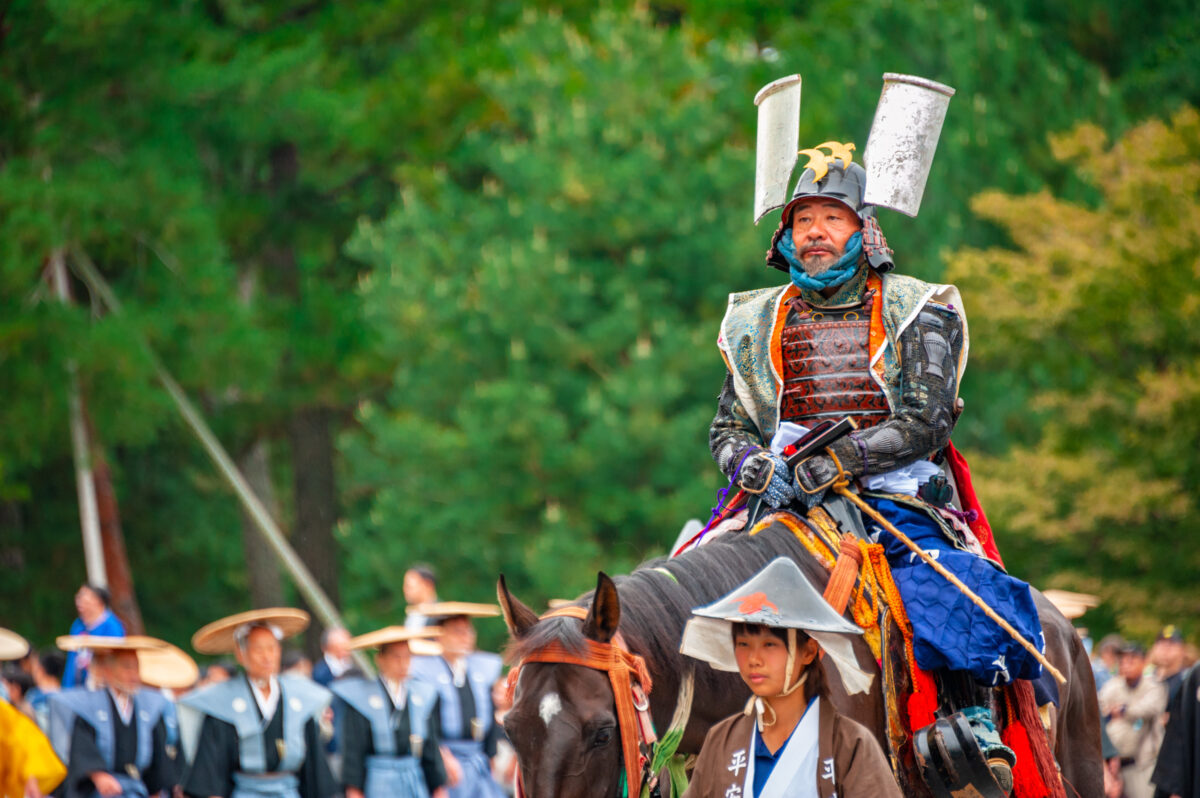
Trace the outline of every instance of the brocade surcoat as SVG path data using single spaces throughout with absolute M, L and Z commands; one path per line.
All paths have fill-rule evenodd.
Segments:
M 951 285 L 932 284 L 899 274 L 867 271 L 863 294 L 844 306 L 799 303 L 801 290 L 791 284 L 731 295 L 717 342 L 729 372 L 710 433 L 710 446 L 721 470 L 733 478 L 748 448 L 768 446 L 781 420 L 812 421 L 852 415 L 861 429 L 831 446 L 846 469 L 857 476 L 885 472 L 934 455 L 947 443 L 954 422 L 953 409 L 968 354 L 967 321 L 957 289 Z M 818 369 L 820 380 L 802 380 Z

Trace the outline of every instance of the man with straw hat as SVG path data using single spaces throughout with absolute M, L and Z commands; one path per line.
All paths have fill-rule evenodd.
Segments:
M 188 694 L 179 703 L 181 740 L 189 765 L 182 784 L 185 795 L 197 796 L 300 798 L 325 798 L 336 791 L 322 747 L 318 722 L 332 697 L 329 691 L 304 678 L 281 675 L 281 641 L 306 629 L 310 616 L 299 609 L 271 608 L 240 613 L 208 624 L 193 636 L 192 647 L 203 654 L 233 654 L 245 672 L 236 677 Z
M 839 616 L 806 580 L 794 561 L 778 557 L 751 579 L 711 605 L 695 609 L 685 630 L 680 651 L 724 671 L 738 671 L 753 694 L 744 712 L 731 717 L 711 728 L 702 747 L 686 797 L 693 798 L 781 798 L 785 796 L 816 796 L 830 798 L 903 798 L 879 743 L 864 726 L 837 713 L 827 695 L 821 656 L 834 665 L 848 693 L 867 692 L 873 679 L 859 667 L 847 635 L 861 634 L 861 629 Z
M 178 781 L 180 763 L 177 758 L 175 716 L 169 701 L 156 690 L 144 688 L 141 676 L 141 659 L 146 652 L 169 649 L 169 643 L 141 635 L 120 638 L 79 635 L 60 637 L 55 643 L 67 652 L 92 651 L 90 670 L 98 688 L 74 687 L 49 697 L 50 739 L 68 770 L 61 791 L 64 798 L 99 796 L 145 796 L 173 790 Z
M 418 639 L 428 640 L 439 635 L 440 630 L 391 626 L 351 639 L 350 650 L 373 648 L 379 676 L 376 680 L 353 676 L 336 681 L 330 685 L 340 705 L 338 736 L 343 757 L 342 780 L 347 798 L 445 798 L 446 771 L 441 757 L 437 690 L 430 684 L 408 679 L 411 660 L 410 641 Z
M 66 775 L 66 769 L 55 754 L 49 742 L 34 722 L 0 696 L 0 796 L 30 796 L 36 798 L 56 788 Z M 28 653 L 30 646 L 21 636 L 5 628 L 0 628 L 0 662 L 21 659 Z
M 416 608 L 441 632 L 439 639 L 442 649 L 440 656 L 414 657 L 411 667 L 412 679 L 433 685 L 440 698 L 440 728 L 445 749 L 450 798 L 503 798 L 504 792 L 491 776 L 490 755 L 484 744 L 495 718 L 490 689 L 500 675 L 503 663 L 498 655 L 476 650 L 476 636 L 472 618 L 500 616 L 499 606 L 464 602 L 436 602 Z

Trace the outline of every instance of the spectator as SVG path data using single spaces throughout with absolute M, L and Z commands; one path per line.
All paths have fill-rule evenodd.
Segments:
M 322 657 L 311 668 L 311 678 L 323 687 L 327 687 L 331 682 L 345 674 L 353 663 L 350 654 L 349 645 L 351 637 L 348 631 L 343 628 L 327 628 L 322 634 L 321 641 Z
M 36 719 L 43 731 L 48 730 L 48 697 L 61 691 L 61 682 L 65 666 L 65 657 L 61 652 L 54 650 L 42 653 L 33 660 L 33 675 L 35 686 L 30 692 L 27 697 Z
M 416 609 L 417 605 L 438 602 L 437 594 L 436 577 L 433 567 L 424 563 L 418 563 L 410 567 L 405 573 L 403 580 L 403 590 L 407 606 L 406 611 L 405 626 L 409 628 L 420 628 L 429 625 L 428 618 Z
M 1194 666 L 1183 674 L 1178 691 L 1168 708 L 1169 719 L 1152 779 L 1160 794 L 1177 798 L 1200 798 L 1200 666 Z
M 1104 798 L 1123 798 L 1123 783 L 1120 776 L 1121 763 L 1119 754 L 1109 738 L 1103 725 L 1101 731 L 1101 745 L 1103 764 L 1104 788 Z
M 5 665 L 3 670 L 0 674 L 7 692 L 9 702 L 29 718 L 34 718 L 34 713 L 28 701 L 28 694 L 34 687 L 33 677 L 14 664 L 10 663 Z
M 300 676 L 310 679 L 313 678 L 314 667 L 312 661 L 300 651 L 293 649 L 287 649 L 282 656 L 282 673 Z
M 100 586 L 84 584 L 78 590 L 75 596 L 75 604 L 78 616 L 70 628 L 70 636 L 85 635 L 108 637 L 125 637 L 125 630 L 122 623 L 110 610 L 111 598 L 108 590 Z M 91 658 L 91 651 L 68 652 L 62 683 L 63 688 L 85 685 L 87 678 L 87 667 Z
M 1169 705 L 1179 687 L 1185 668 L 1186 647 L 1181 631 L 1175 625 L 1167 625 L 1159 634 L 1149 653 L 1149 659 L 1155 670 L 1155 675 L 1166 685 Z
M 1118 675 L 1110 680 L 1099 693 L 1100 711 L 1107 723 L 1106 731 L 1121 758 L 1121 771 L 1127 798 L 1152 798 L 1153 790 L 1150 780 L 1162 739 L 1161 717 L 1166 707 L 1166 689 L 1162 682 L 1152 676 L 1144 675 L 1146 663 L 1145 651 L 1139 644 L 1131 643 L 1122 648 L 1118 662 Z
M 1124 640 L 1119 634 L 1110 634 L 1102 638 L 1092 659 L 1093 672 L 1097 691 L 1101 690 L 1106 683 L 1116 674 L 1119 652 L 1126 645 Z
M 485 749 L 492 758 L 492 771 L 494 780 L 500 785 L 507 796 L 515 795 L 515 782 L 517 763 L 515 751 L 503 727 L 504 718 L 513 705 L 509 696 L 507 676 L 503 676 L 493 683 L 491 690 L 494 709 L 494 723 L 484 744 Z

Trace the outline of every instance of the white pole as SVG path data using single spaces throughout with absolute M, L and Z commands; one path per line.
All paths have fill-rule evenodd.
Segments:
M 77 485 L 77 489 L 83 544 L 88 583 L 107 588 L 107 577 L 100 531 L 97 500 L 90 456 L 89 438 L 83 415 L 82 402 L 78 383 L 77 366 L 74 360 L 67 360 L 70 431 Z M 68 305 L 70 300 L 64 254 L 60 247 L 52 252 L 49 260 L 50 272 L 55 292 L 61 302 Z
M 281 530 L 195 407 L 146 342 L 138 337 L 155 370 L 158 379 L 173 400 L 188 426 L 198 438 L 220 472 L 233 489 L 246 511 L 293 579 L 299 591 L 327 627 L 346 627 L 339 613 L 289 543 Z M 120 302 L 85 253 L 76 250 L 74 260 L 82 278 L 114 315 L 121 313 Z M 355 650 L 351 655 L 366 674 L 374 674 L 374 670 L 363 652 Z

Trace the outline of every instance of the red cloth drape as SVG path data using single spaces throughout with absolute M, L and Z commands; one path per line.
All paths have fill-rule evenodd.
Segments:
M 973 487 L 969 466 L 963 455 L 949 442 L 944 450 L 956 484 L 963 511 L 975 511 L 976 519 L 968 524 L 982 546 L 986 555 L 1003 566 L 1003 562 L 997 547 L 991 527 Z

